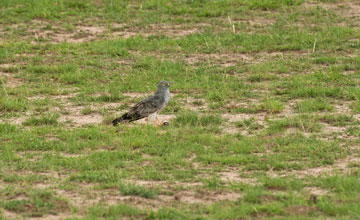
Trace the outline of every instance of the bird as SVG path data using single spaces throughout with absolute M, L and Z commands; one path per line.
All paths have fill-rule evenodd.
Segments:
M 157 116 L 162 109 L 167 105 L 170 99 L 170 93 L 169 89 L 170 85 L 168 82 L 163 80 L 158 83 L 158 87 L 156 92 L 152 95 L 146 98 L 132 107 L 128 112 L 124 114 L 120 117 L 113 120 L 112 123 L 115 127 L 120 123 L 125 123 L 135 121 L 143 118 L 148 117 L 148 121 L 152 122 L 154 126 L 156 126 L 155 122 L 160 123 L 156 125 L 161 125 L 161 121 L 159 120 Z

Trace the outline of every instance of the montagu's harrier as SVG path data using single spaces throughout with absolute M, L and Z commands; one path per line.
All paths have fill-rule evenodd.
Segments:
M 166 81 L 159 82 L 157 91 L 152 95 L 143 100 L 132 107 L 128 112 L 124 114 L 120 117 L 113 120 L 112 122 L 115 127 L 119 123 L 129 122 L 138 120 L 148 116 L 148 120 L 154 124 L 159 123 L 156 125 L 161 125 L 161 123 L 157 116 L 160 111 L 166 106 L 170 98 L 170 94 L 169 90 L 170 84 Z

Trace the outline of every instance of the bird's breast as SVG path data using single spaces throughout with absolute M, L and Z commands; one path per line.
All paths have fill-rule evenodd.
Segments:
M 166 91 L 165 99 L 165 103 L 166 105 L 169 101 L 170 99 L 170 94 L 169 90 Z

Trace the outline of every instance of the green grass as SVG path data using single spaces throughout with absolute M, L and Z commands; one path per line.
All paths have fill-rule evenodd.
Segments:
M 16 200 L 10 200 L 3 202 L 2 207 L 7 210 L 17 213 L 24 214 L 25 216 L 36 217 L 40 217 L 47 213 L 56 214 L 70 211 L 70 208 L 67 202 L 58 198 L 54 197 L 52 192 L 46 191 L 36 190 L 38 191 L 33 191 L 28 195 L 30 199 Z
M 329 101 L 318 99 L 314 99 L 316 100 L 305 100 L 298 103 L 297 103 L 296 107 L 295 107 L 297 111 L 302 113 L 307 112 L 326 111 L 332 111 L 333 109 L 333 108 L 329 102 Z
M 120 184 L 119 188 L 121 195 L 126 196 L 130 195 L 139 196 L 145 198 L 155 198 L 156 194 L 156 193 L 154 190 L 148 189 L 146 187 L 134 185 L 135 184 Z
M 220 117 L 219 116 L 211 115 L 207 115 L 199 116 L 194 112 L 181 112 L 181 114 L 180 112 L 176 118 L 175 123 L 175 124 L 179 126 L 187 126 L 185 125 L 192 126 L 205 126 L 203 127 L 214 125 L 220 125 L 221 123 L 222 122 Z
M 147 1 L 97 0 L 1 0 L 0 6 L 0 219 L 40 217 L 47 218 L 57 214 L 65 219 L 334 219 L 359 219 L 359 165 L 360 59 L 359 22 L 348 10 L 356 10 L 357 2 L 348 0 L 208 0 L 151 0 Z M 155 128 L 138 122 L 112 127 L 111 121 L 155 90 L 160 79 L 170 81 L 171 100 L 159 117 L 170 125 Z
M 44 115 L 39 118 L 33 117 L 32 117 L 23 122 L 23 125 L 28 126 L 32 126 L 49 125 L 57 125 L 57 118 L 60 116 L 56 115 Z

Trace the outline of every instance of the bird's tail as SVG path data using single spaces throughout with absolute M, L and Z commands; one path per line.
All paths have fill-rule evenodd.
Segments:
M 118 123 L 126 123 L 138 120 L 144 118 L 145 116 L 138 113 L 135 113 L 129 112 L 122 115 L 122 116 L 113 120 L 112 123 L 115 126 L 117 126 Z
M 120 123 L 126 122 L 130 122 L 132 119 L 133 118 L 129 117 L 128 113 L 126 113 L 120 117 L 113 120 L 112 122 L 113 126 L 116 126 Z

